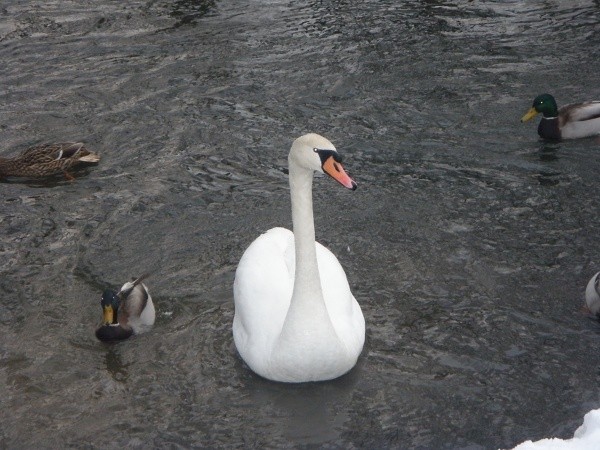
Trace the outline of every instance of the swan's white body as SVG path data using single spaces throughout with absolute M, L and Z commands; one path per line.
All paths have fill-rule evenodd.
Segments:
M 585 293 L 586 305 L 589 310 L 593 315 L 600 316 L 600 297 L 599 293 L 600 289 L 600 272 L 598 272 L 590 279 L 587 285 Z
M 335 256 L 323 246 L 315 242 L 315 236 L 312 203 L 312 184 L 314 171 L 322 171 L 317 148 L 335 152 L 333 145 L 321 136 L 310 134 L 297 139 L 292 146 L 288 160 L 294 232 L 281 228 L 274 228 L 259 236 L 244 253 L 237 268 L 234 285 L 235 313 L 233 325 L 234 342 L 241 356 L 254 372 L 268 379 L 285 382 L 303 382 L 333 379 L 349 371 L 356 363 L 364 345 L 365 323 L 361 309 L 351 292 L 345 273 Z M 339 165 L 330 161 L 335 167 L 333 176 L 348 188 L 357 187 Z

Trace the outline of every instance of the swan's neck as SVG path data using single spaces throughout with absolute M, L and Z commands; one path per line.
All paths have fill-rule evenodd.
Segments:
M 339 364 L 346 362 L 347 350 L 337 334 L 327 310 L 322 289 L 317 259 L 312 201 L 312 190 L 313 172 L 296 168 L 291 163 L 289 176 L 292 204 L 292 213 L 295 250 L 295 270 L 293 291 L 288 310 L 279 336 L 273 349 L 271 364 L 279 369 L 281 378 L 291 381 L 301 381 L 331 378 L 334 373 L 339 373 Z
M 308 381 L 328 379 L 337 376 L 348 360 L 347 348 L 340 339 L 329 316 L 323 294 L 318 266 L 313 213 L 312 194 L 313 171 L 296 166 L 290 158 L 289 174 L 292 208 L 293 229 L 295 246 L 295 264 L 294 285 L 289 307 L 281 331 L 271 353 L 270 366 L 276 368 L 278 379 L 289 381 Z
M 272 364 L 284 372 L 284 378 L 291 380 L 300 379 L 308 374 L 327 372 L 330 365 L 335 366 L 345 351 L 335 331 L 327 310 L 322 291 L 317 261 L 314 221 L 312 205 L 312 186 L 313 172 L 296 168 L 290 163 L 290 185 L 292 204 L 292 213 L 295 248 L 295 274 L 293 292 L 288 311 L 285 318 L 281 332 L 272 353 Z
M 312 191 L 313 171 L 296 170 L 292 172 L 290 168 L 290 183 L 293 229 L 295 246 L 295 273 L 294 294 L 311 291 L 322 297 L 316 254 L 315 231 L 313 212 Z
M 295 245 L 295 276 L 293 292 L 290 309 L 294 308 L 310 309 L 311 315 L 321 311 L 326 312 L 322 291 L 317 261 L 312 196 L 313 171 L 295 168 L 291 166 L 289 175 L 292 209 L 293 230 Z

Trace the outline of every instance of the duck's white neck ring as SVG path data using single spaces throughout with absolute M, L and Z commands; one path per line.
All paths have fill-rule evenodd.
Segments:
M 559 118 L 557 116 L 549 117 L 542 116 L 542 119 L 549 120 L 555 119 Z

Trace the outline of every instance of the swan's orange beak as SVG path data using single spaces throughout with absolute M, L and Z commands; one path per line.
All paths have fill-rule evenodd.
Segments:
M 357 184 L 345 171 L 341 163 L 336 161 L 335 160 L 333 154 L 324 161 L 322 165 L 323 171 L 329 175 L 336 180 L 345 187 L 349 189 L 354 190 L 357 188 Z

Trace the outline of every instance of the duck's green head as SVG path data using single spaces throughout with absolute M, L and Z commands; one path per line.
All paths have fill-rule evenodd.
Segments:
M 549 94 L 541 94 L 534 99 L 532 107 L 528 111 L 521 119 L 521 122 L 525 122 L 535 117 L 538 113 L 542 113 L 544 117 L 548 118 L 557 117 L 558 115 L 558 110 L 556 102 L 553 96 Z
M 103 310 L 103 324 L 105 325 L 118 324 L 117 315 L 120 304 L 120 299 L 114 291 L 108 289 L 103 292 L 101 301 L 101 305 Z

